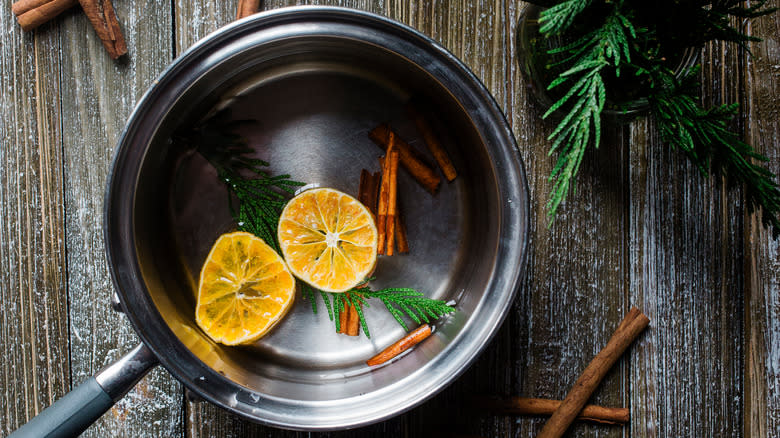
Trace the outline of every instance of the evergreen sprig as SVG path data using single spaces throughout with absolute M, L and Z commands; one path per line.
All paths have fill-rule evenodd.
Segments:
M 726 104 L 710 109 L 704 109 L 696 93 L 700 86 L 698 79 L 699 68 L 694 68 L 678 81 L 672 72 L 660 68 L 652 73 L 655 80 L 663 83 L 657 95 L 652 95 L 649 100 L 662 140 L 685 153 L 705 177 L 709 175 L 711 169 L 723 171 L 737 181 L 745 183 L 745 190 L 750 212 L 757 206 L 762 206 L 761 215 L 762 223 L 773 230 L 773 236 L 777 238 L 780 233 L 780 190 L 773 180 L 776 176 L 757 163 L 767 162 L 767 158 L 755 152 L 753 148 L 728 129 L 728 124 L 738 113 L 738 104 Z
M 328 293 L 319 291 L 328 312 L 329 319 L 335 323 L 336 332 L 340 330 L 340 315 L 348 306 L 352 305 L 356 308 L 362 329 L 367 338 L 371 338 L 370 333 L 362 308 L 370 306 L 366 300 L 370 299 L 379 299 L 398 323 L 407 331 L 410 330 L 404 318 L 407 317 L 418 324 L 431 322 L 447 314 L 454 312 L 456 309 L 443 301 L 428 298 L 422 293 L 412 288 L 387 288 L 375 291 L 371 290 L 366 284 L 372 279 L 367 280 L 349 291 L 344 293 Z M 305 284 L 303 288 L 303 295 L 311 301 L 313 313 L 317 314 L 316 294 L 317 290 Z
M 228 206 L 239 230 L 249 232 L 259 237 L 279 252 L 279 246 L 276 232 L 280 216 L 289 196 L 295 193 L 295 188 L 305 184 L 292 180 L 288 174 L 273 176 L 265 169 L 270 163 L 251 157 L 253 150 L 247 146 L 246 140 L 236 131 L 241 127 L 254 122 L 250 120 L 231 120 L 229 111 L 223 110 L 206 119 L 191 131 L 180 136 L 197 150 L 215 169 L 219 178 L 233 196 L 228 196 Z
M 567 0 L 553 6 L 542 13 L 539 20 L 540 24 L 540 31 L 545 34 L 560 34 L 570 27 L 577 15 L 590 5 L 592 0 Z
M 617 1 L 611 12 L 600 27 L 569 44 L 549 51 L 552 56 L 566 56 L 559 64 L 572 64 L 569 68 L 561 73 L 548 86 L 549 91 L 568 82 L 573 84 L 565 94 L 548 109 L 543 118 L 548 118 L 561 109 L 565 114 L 548 138 L 553 141 L 549 154 L 558 153 L 558 158 L 549 180 L 554 181 L 551 197 L 547 204 L 550 219 L 554 217 L 560 204 L 566 196 L 573 180 L 578 171 L 588 145 L 599 146 L 601 138 L 601 116 L 606 100 L 606 90 L 601 71 L 607 67 L 614 67 L 619 75 L 622 60 L 630 62 L 629 46 L 631 39 L 636 37 L 636 31 L 629 20 L 620 10 L 622 2 Z M 579 1 L 572 0 L 560 4 L 543 12 L 540 20 L 557 23 L 572 19 L 569 14 L 578 7 L 572 5 L 561 12 L 554 11 L 558 7 Z M 561 24 L 553 29 L 562 30 Z M 555 19 L 560 14 L 563 18 Z
M 761 165 L 767 160 L 729 128 L 729 122 L 737 114 L 738 104 L 727 104 L 708 109 L 701 104 L 698 68 L 676 74 L 667 67 L 667 61 L 680 56 L 687 47 L 698 47 L 711 40 L 734 42 L 747 50 L 746 43 L 761 40 L 746 34 L 731 24 L 734 18 L 749 19 L 775 12 L 777 8 L 765 8 L 766 0 L 744 7 L 740 0 L 662 0 L 651 2 L 640 0 L 564 0 L 540 13 L 540 33 L 559 46 L 545 50 L 552 61 L 548 66 L 556 74 L 549 80 L 548 91 L 568 83 L 569 87 L 542 117 L 546 118 L 560 114 L 560 120 L 548 140 L 552 141 L 550 153 L 558 152 L 558 159 L 549 179 L 554 182 L 547 208 L 551 221 L 570 190 L 587 147 L 599 147 L 603 109 L 607 100 L 615 96 L 612 86 L 629 90 L 632 99 L 647 99 L 663 141 L 684 153 L 705 176 L 720 170 L 730 177 L 728 182 L 744 184 L 749 210 L 761 209 L 763 225 L 771 228 L 774 236 L 780 235 L 780 193 L 774 175 Z

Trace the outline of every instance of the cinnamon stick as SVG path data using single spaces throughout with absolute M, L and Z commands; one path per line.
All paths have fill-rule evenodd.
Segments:
M 410 101 L 406 106 L 407 113 L 414 122 L 424 141 L 430 151 L 434 157 L 445 176 L 448 181 L 454 180 L 457 176 L 457 172 L 452 162 L 435 133 L 426 119 L 417 108 L 416 104 Z
M 368 203 L 367 205 L 368 192 L 369 180 L 371 176 L 370 172 L 366 169 L 362 169 L 360 175 L 358 193 L 358 201 L 359 201 L 370 210 Z
M 258 12 L 260 4 L 260 0 L 239 0 L 238 5 L 237 11 L 236 20 L 252 15 Z
M 405 336 L 401 339 L 365 362 L 369 366 L 373 366 L 381 364 L 394 358 L 400 354 L 428 337 L 432 332 L 430 327 L 428 324 L 424 324 L 419 327 Z
M 24 31 L 29 31 L 49 21 L 66 10 L 78 4 L 78 0 L 20 0 L 12 5 L 12 11 L 17 16 L 17 20 L 19 24 Z
M 347 327 L 346 334 L 350 336 L 359 336 L 360 324 L 359 315 L 355 305 L 348 306 L 349 311 L 347 321 Z
M 347 329 L 349 317 L 349 310 L 350 306 L 346 304 L 339 314 L 339 328 L 337 333 L 342 334 L 347 334 Z
M 386 124 L 382 124 L 369 132 L 369 138 L 380 147 L 386 150 L 388 147 L 391 133 L 393 134 L 395 142 L 399 152 L 400 163 L 420 185 L 433 194 L 435 194 L 442 178 L 429 166 L 422 161 L 412 147 L 404 141 Z
M 498 414 L 521 415 L 551 416 L 560 405 L 562 401 L 538 398 L 513 397 L 507 398 L 483 397 L 475 397 L 474 404 L 482 409 Z M 622 425 L 629 421 L 629 408 L 604 407 L 595 405 L 586 405 L 575 419 L 603 424 Z
M 377 211 L 377 205 L 378 201 L 381 176 L 380 172 L 377 172 L 370 175 L 368 182 L 369 185 L 367 189 L 367 206 L 376 217 Z
M 628 347 L 649 324 L 649 319 L 640 311 L 636 307 L 632 307 L 628 314 L 619 325 L 607 344 L 587 366 L 561 404 L 546 423 L 538 436 L 540 438 L 560 437 L 579 414 L 587 401 L 609 370 Z
M 12 11 L 15 16 L 17 16 L 51 2 L 54 0 L 18 0 L 12 4 Z
M 389 185 L 388 194 L 388 199 L 386 225 L 386 254 L 391 257 L 394 253 L 395 237 L 395 220 L 397 209 L 397 172 L 399 160 L 399 152 L 394 149 L 388 153 L 387 163 Z
M 78 0 L 107 51 L 112 59 L 116 59 L 121 56 L 127 53 L 127 47 L 118 22 L 111 0 Z
M 382 168 L 377 213 L 377 225 L 378 235 L 377 254 L 381 255 L 385 254 L 386 242 L 386 226 L 390 187 L 389 170 L 389 159 L 380 159 L 380 164 Z M 394 133 L 391 132 L 388 139 L 388 154 L 395 150 L 395 140 Z
M 395 217 L 395 239 L 397 243 L 399 253 L 409 253 L 409 245 L 407 235 L 406 226 L 399 208 Z
M 355 306 L 350 304 L 349 295 L 347 293 L 347 299 L 343 301 L 345 305 L 339 315 L 339 328 L 337 332 L 341 334 L 345 334 L 351 336 L 359 336 L 359 315 Z

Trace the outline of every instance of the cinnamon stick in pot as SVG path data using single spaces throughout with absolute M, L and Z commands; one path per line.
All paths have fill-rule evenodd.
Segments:
M 387 150 L 391 134 L 393 135 L 394 141 L 399 151 L 400 164 L 405 168 L 416 181 L 432 194 L 435 194 L 438 189 L 441 179 L 434 169 L 433 169 L 422 161 L 412 147 L 402 139 L 386 124 L 382 124 L 369 132 L 369 138 L 381 148 Z
M 367 361 L 365 362 L 369 366 L 373 366 L 381 364 L 390 360 L 396 357 L 403 352 L 430 336 L 432 332 L 431 328 L 428 324 L 424 324 L 419 327 L 405 336 L 401 339 Z
M 399 253 L 409 253 L 409 245 L 407 235 L 406 226 L 400 211 L 399 208 L 395 217 L 395 239 L 397 243 Z
M 386 230 L 385 234 L 386 238 L 386 254 L 391 257 L 394 253 L 395 241 L 395 231 L 397 208 L 397 172 L 399 160 L 399 154 L 398 150 L 394 149 L 388 152 L 387 162 L 388 178 L 388 201 L 387 205 Z
M 425 143 L 437 162 L 448 181 L 452 181 L 457 177 L 457 172 L 449 156 L 439 140 L 439 139 L 425 117 L 420 112 L 416 103 L 410 101 L 406 106 L 406 111 L 410 118 L 414 121 L 418 131 L 422 136 Z

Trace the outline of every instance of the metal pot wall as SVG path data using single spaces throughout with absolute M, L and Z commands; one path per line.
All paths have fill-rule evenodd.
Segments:
M 105 243 L 119 302 L 143 343 L 127 356 L 72 391 L 11 436 L 68 436 L 79 433 L 129 390 L 142 375 L 159 362 L 194 393 L 246 419 L 278 427 L 305 430 L 344 429 L 376 422 L 406 411 L 434 395 L 467 369 L 498 329 L 511 304 L 522 275 L 528 230 L 529 199 L 525 174 L 510 127 L 489 92 L 459 60 L 429 38 L 408 27 L 376 15 L 341 8 L 300 7 L 262 13 L 229 25 L 204 39 L 175 61 L 143 97 L 129 120 L 117 151 L 105 198 Z M 402 108 L 410 97 L 425 102 L 460 174 L 433 197 L 405 176 L 399 182 L 413 248 L 409 256 L 381 259 L 375 286 L 413 286 L 431 297 L 456 301 L 457 312 L 437 323 L 434 334 L 406 355 L 382 367 L 371 369 L 363 361 L 401 336 L 404 332 L 378 305 L 367 309 L 372 339 L 337 336 L 324 311 L 313 315 L 309 303 L 298 303 L 281 324 L 254 345 L 229 348 L 211 341 L 194 323 L 198 271 L 215 237 L 233 227 L 228 213 L 225 189 L 207 163 L 189 148 L 170 141 L 174 132 L 197 122 L 210 111 L 227 108 L 240 117 L 258 120 L 244 134 L 260 156 L 294 178 L 355 193 L 360 168 L 371 166 L 380 152 L 365 136 L 371 127 L 386 121 L 410 139 L 416 135 Z

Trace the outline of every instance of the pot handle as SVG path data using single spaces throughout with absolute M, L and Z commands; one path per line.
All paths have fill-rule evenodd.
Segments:
M 54 438 L 74 437 L 81 433 L 119 400 L 154 366 L 158 364 L 157 357 L 142 343 L 114 363 L 101 370 L 98 374 L 82 383 L 10 435 L 7 438 L 35 438 L 39 437 Z

